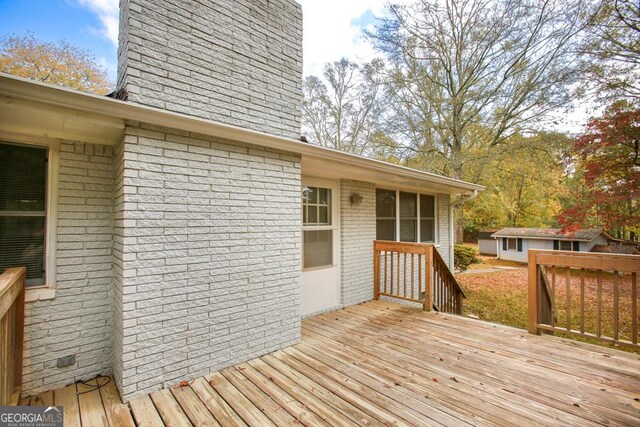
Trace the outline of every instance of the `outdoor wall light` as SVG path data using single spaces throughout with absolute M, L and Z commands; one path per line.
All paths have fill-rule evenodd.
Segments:
M 360 205 L 363 199 L 363 198 L 360 194 L 356 193 L 354 193 L 349 196 L 350 203 L 352 206 L 356 206 Z

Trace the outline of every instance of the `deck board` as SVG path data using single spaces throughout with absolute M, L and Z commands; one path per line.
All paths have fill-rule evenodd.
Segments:
M 451 315 L 430 313 L 390 302 L 374 301 L 303 320 L 301 343 L 173 388 L 159 391 L 123 404 L 112 381 L 98 390 L 76 394 L 91 387 L 80 383 L 21 400 L 32 405 L 52 404 L 65 406 L 65 425 L 90 426 L 128 425 L 149 426 L 176 425 L 238 426 L 287 425 L 327 426 L 332 425 L 376 425 L 385 424 L 401 426 L 461 425 L 639 425 L 640 416 L 640 355 L 550 336 L 533 336 L 523 330 Z

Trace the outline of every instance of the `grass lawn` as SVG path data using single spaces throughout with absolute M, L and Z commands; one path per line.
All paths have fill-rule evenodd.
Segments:
M 528 320 L 528 273 L 526 269 L 500 271 L 491 273 L 459 274 L 455 276 L 467 295 L 464 304 L 464 314 L 474 316 L 484 320 L 526 329 Z M 585 328 L 587 332 L 595 333 L 597 326 L 597 282 L 595 274 L 587 273 L 585 277 Z M 619 287 L 620 337 L 629 340 L 631 335 L 631 312 L 630 277 L 621 278 Z M 613 275 L 605 273 L 602 288 L 602 309 L 601 326 L 603 335 L 613 336 Z M 558 269 L 556 273 L 555 301 L 556 307 L 556 326 L 566 326 L 567 309 L 566 296 L 566 270 Z M 569 313 L 571 328 L 579 330 L 580 320 L 580 280 L 573 270 L 569 283 L 570 291 Z M 487 262 L 483 259 L 482 263 L 473 265 L 475 269 L 488 268 L 493 265 L 505 265 L 503 261 L 491 260 Z M 600 341 L 575 337 L 570 335 L 556 334 L 592 343 L 600 344 Z M 552 284 L 552 271 L 547 271 L 548 280 Z M 603 344 L 617 348 L 628 349 L 618 346 Z M 640 324 L 640 315 L 637 323 Z

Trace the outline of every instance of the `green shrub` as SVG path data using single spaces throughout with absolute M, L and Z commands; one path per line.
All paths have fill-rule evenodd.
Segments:
M 457 270 L 461 271 L 465 271 L 471 264 L 475 263 L 479 263 L 480 261 L 476 256 L 476 250 L 471 247 L 460 245 L 454 245 L 454 265 Z

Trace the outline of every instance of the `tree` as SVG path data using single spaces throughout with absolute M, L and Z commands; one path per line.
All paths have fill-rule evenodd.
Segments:
M 591 20 L 582 50 L 585 58 L 586 81 L 584 86 L 591 87 L 595 92 L 596 97 L 603 100 L 626 98 L 636 102 L 640 101 L 640 5 L 637 0 L 602 0 L 596 9 Z
M 303 131 L 311 142 L 327 147 L 360 155 L 371 154 L 372 135 L 379 130 L 378 120 L 381 114 L 382 80 L 380 71 L 384 64 L 379 60 L 360 65 L 343 58 L 333 63 L 326 64 L 323 72 L 326 84 L 319 78 L 314 76 L 306 77 L 303 83 Z
M 622 237 L 628 237 L 632 231 L 637 237 L 640 227 L 640 109 L 623 101 L 612 104 L 605 112 L 604 117 L 591 120 L 587 127 L 587 132 L 577 138 L 574 147 L 573 166 L 582 183 L 559 218 L 560 222 L 568 229 L 592 226 L 600 226 Z
M 555 225 L 555 216 L 560 212 L 561 206 L 560 201 L 565 194 L 564 179 L 565 173 L 561 161 L 571 140 L 564 135 L 555 133 L 543 133 L 530 136 L 515 135 L 505 142 L 484 168 L 480 182 L 486 186 L 486 191 L 480 194 L 477 199 L 465 206 L 465 217 L 471 219 L 464 224 L 467 230 L 508 226 L 517 227 L 538 227 Z
M 567 103 L 569 96 L 568 86 L 577 76 L 574 36 L 583 28 L 580 1 L 541 0 L 422 0 L 407 6 L 389 5 L 390 17 L 369 34 L 378 49 L 385 53 L 391 65 L 389 83 L 397 139 L 403 144 L 407 152 L 420 153 L 430 158 L 430 170 L 458 178 L 476 180 L 477 176 L 465 174 L 468 162 L 489 161 L 490 156 L 475 157 L 469 154 L 478 143 L 489 151 L 524 129 L 538 125 L 545 115 Z M 478 125 L 484 126 L 483 141 L 478 140 L 471 130 Z
M 113 85 L 109 80 L 105 70 L 96 64 L 95 59 L 88 51 L 84 51 L 63 41 L 56 43 L 46 42 L 37 40 L 33 35 L 29 34 L 25 36 L 5 36 L 0 43 L 0 71 L 5 73 L 88 92 L 103 94 L 110 92 Z

